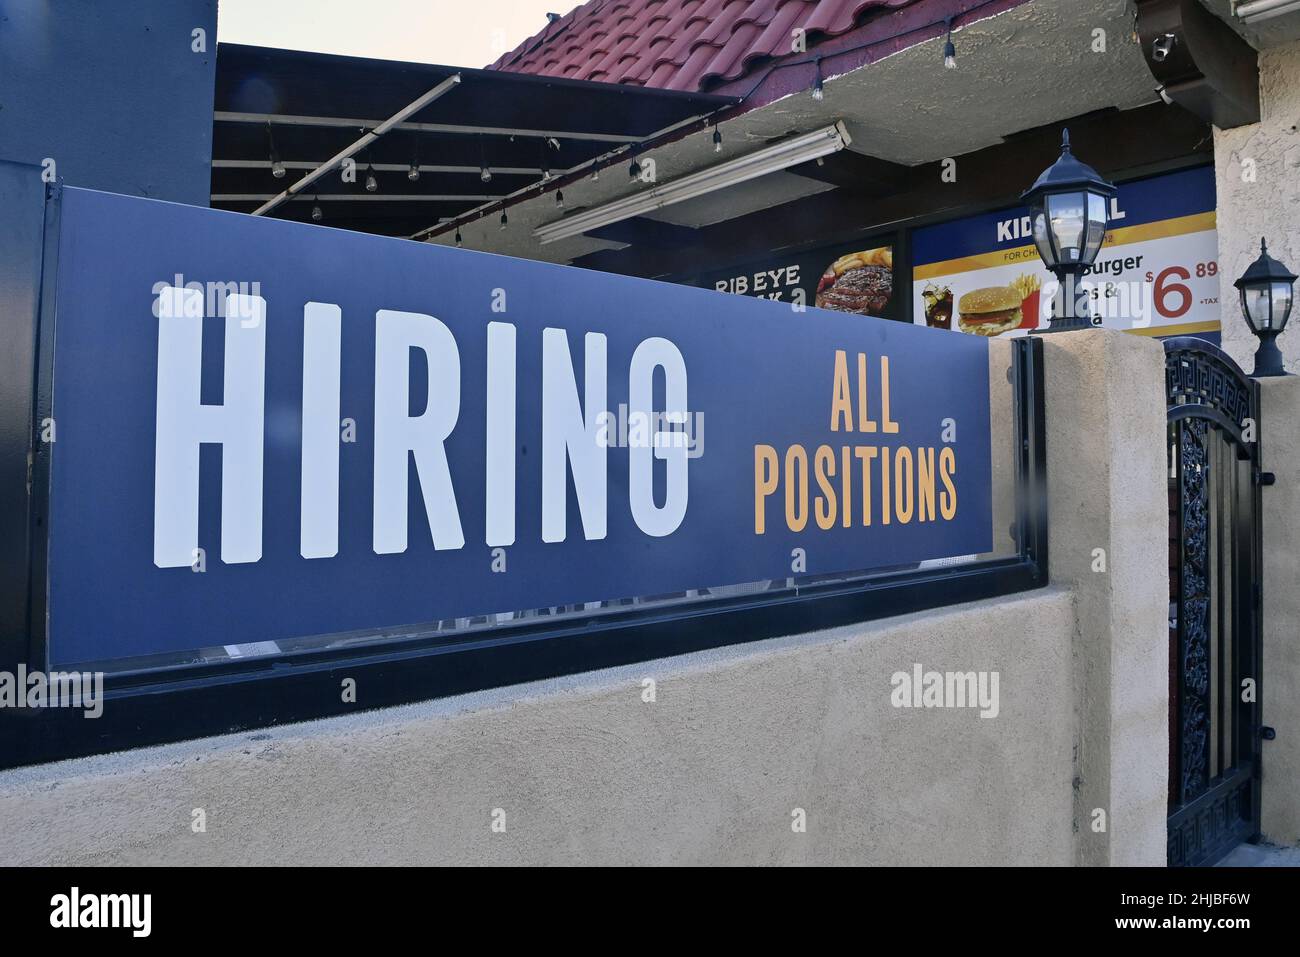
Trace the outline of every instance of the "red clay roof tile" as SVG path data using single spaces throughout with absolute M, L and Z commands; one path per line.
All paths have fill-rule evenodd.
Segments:
M 847 33 L 872 14 L 908 6 L 917 0 L 589 0 L 497 60 L 489 68 L 541 75 L 696 91 L 744 76 L 754 63 L 791 53 L 795 29 L 804 28 L 810 42 Z

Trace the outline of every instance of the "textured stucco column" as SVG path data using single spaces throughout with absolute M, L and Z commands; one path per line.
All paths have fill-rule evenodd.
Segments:
M 1300 844 L 1300 587 L 1300 450 L 1300 376 L 1260 379 L 1262 399 L 1262 451 L 1264 469 L 1275 473 L 1276 484 L 1262 489 L 1263 571 L 1263 668 L 1260 697 L 1263 723 L 1277 730 L 1276 740 L 1263 742 L 1262 834 L 1278 844 Z
M 1253 366 L 1253 354 L 1257 343 L 1241 315 L 1233 282 L 1259 254 L 1260 237 L 1267 237 L 1271 253 L 1296 271 L 1300 269 L 1300 50 L 1300 41 L 1264 53 L 1259 57 L 1261 122 L 1227 131 L 1214 129 L 1214 146 L 1217 181 L 1218 228 L 1223 348 L 1248 372 Z M 1300 371 L 1300 336 L 1293 332 L 1278 339 L 1288 371 Z
M 1076 864 L 1165 865 L 1168 770 L 1167 523 L 1163 350 L 1157 341 L 1118 332 L 1096 330 L 1044 336 L 1047 441 L 1050 507 L 1050 568 L 1052 580 L 1075 590 L 1078 626 L 1073 651 L 1075 692 L 1074 813 Z M 1099 810 L 1105 813 L 1105 831 L 1095 830 Z

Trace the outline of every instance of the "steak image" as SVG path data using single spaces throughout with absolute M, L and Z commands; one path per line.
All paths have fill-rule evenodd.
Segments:
M 832 286 L 822 291 L 816 298 L 816 307 L 865 315 L 875 315 L 882 311 L 888 303 L 892 292 L 892 269 L 884 266 L 869 265 L 848 270 L 836 280 Z

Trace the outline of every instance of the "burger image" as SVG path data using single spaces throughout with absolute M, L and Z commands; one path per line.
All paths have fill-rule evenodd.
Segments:
M 1016 289 L 1008 286 L 978 288 L 961 296 L 958 302 L 959 321 L 958 326 L 961 331 L 988 337 L 992 337 L 1020 327 L 1022 320 L 1022 296 Z
M 892 249 L 887 246 L 846 255 L 835 261 L 825 272 L 820 280 L 814 304 L 820 308 L 864 315 L 878 315 L 887 305 L 892 293 L 893 271 Z

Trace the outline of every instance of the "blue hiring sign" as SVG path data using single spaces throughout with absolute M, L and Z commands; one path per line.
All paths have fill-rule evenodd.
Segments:
M 804 549 L 808 574 L 847 572 L 991 549 L 988 342 L 906 325 L 473 252 L 95 192 L 66 189 L 59 232 L 50 491 L 49 650 L 55 665 L 401 626 L 452 618 L 790 577 L 792 549 Z

